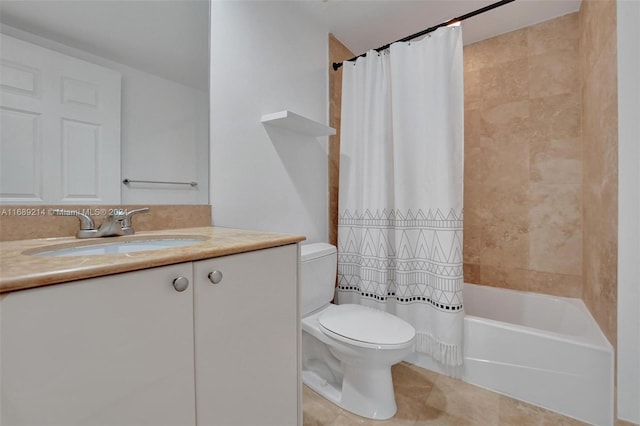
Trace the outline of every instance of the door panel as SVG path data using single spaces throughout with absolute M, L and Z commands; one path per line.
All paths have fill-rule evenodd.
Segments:
M 121 178 L 120 167 L 121 77 L 119 72 L 65 55 L 0 33 L 2 48 L 2 66 L 0 72 L 0 104 L 3 128 L 0 145 L 0 164 L 3 170 L 0 185 L 0 203 L 96 203 L 115 204 L 120 203 Z M 20 114 L 23 118 L 29 116 L 38 117 L 38 125 L 32 131 L 26 132 L 25 121 L 17 119 Z
M 297 244 L 223 257 L 194 263 L 194 277 L 196 284 L 194 291 L 194 313 L 195 319 L 197 423 L 201 425 L 243 425 L 280 426 L 295 425 L 298 420 L 299 370 L 299 329 L 297 279 Z M 208 277 L 208 273 L 219 270 L 223 276 L 219 283 L 213 284 Z
M 0 375 L 1 397 L 0 424 L 10 426 L 56 425 L 189 426 L 195 425 L 192 263 L 187 263 L 8 293 L 0 298 Z M 171 283 L 179 276 L 187 277 L 191 283 L 185 291 L 177 292 Z

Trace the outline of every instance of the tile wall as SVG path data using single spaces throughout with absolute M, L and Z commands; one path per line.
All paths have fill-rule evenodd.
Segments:
M 330 126 L 337 129 L 336 135 L 329 137 L 329 156 L 328 165 L 329 169 L 328 173 L 329 179 L 329 243 L 337 246 L 338 206 L 339 171 L 340 157 L 340 131 L 341 107 L 342 67 L 335 72 L 332 67 L 333 62 L 339 62 L 356 56 L 350 50 L 331 34 L 329 34 L 329 80 L 330 102 Z
M 108 205 L 101 206 L 92 205 L 0 205 L 0 241 L 9 241 L 14 240 L 74 236 L 79 228 L 79 220 L 74 217 L 53 216 L 51 209 L 64 209 L 75 210 L 86 213 L 92 217 L 98 227 L 104 215 L 115 208 L 131 210 L 143 207 L 150 207 L 150 212 L 134 215 L 132 221 L 135 231 L 146 231 L 208 226 L 212 225 L 210 205 Z
M 618 160 L 617 61 L 616 0 L 583 0 L 580 13 L 581 49 L 581 76 L 583 153 L 583 198 L 584 204 L 583 279 L 582 298 L 608 339 L 615 348 L 617 339 L 617 276 Z
M 464 248 L 465 282 L 572 297 L 581 297 L 583 228 L 582 217 L 582 147 L 580 85 L 580 49 L 578 12 L 466 46 L 464 50 L 465 108 L 465 211 Z

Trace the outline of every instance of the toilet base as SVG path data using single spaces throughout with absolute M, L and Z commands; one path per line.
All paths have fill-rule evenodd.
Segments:
M 391 367 L 401 361 L 412 351 L 415 338 L 399 345 L 387 345 L 383 348 L 378 345 L 371 344 L 367 346 L 357 341 L 344 341 L 334 337 L 321 327 L 318 318 L 330 309 L 336 309 L 333 304 L 302 319 L 302 377 L 304 384 L 331 402 L 348 411 L 366 418 L 378 420 L 386 420 L 394 416 L 397 410 L 394 393 L 391 371 Z
M 341 390 L 325 380 L 313 371 L 303 370 L 302 373 L 302 380 L 305 385 L 331 402 L 339 406 L 342 394 Z
M 336 387 L 312 371 L 302 369 L 303 383 L 313 390 L 333 403 L 346 410 L 363 417 L 378 420 L 387 420 L 394 416 L 397 411 L 390 368 L 375 369 L 363 368 L 353 365 L 344 365 L 344 374 L 341 389 Z
M 382 420 L 388 419 L 394 416 L 397 410 L 390 367 L 377 369 L 367 368 L 362 368 L 356 365 L 344 365 L 344 376 L 342 390 L 342 399 L 339 405 L 344 408 L 361 416 L 373 419 Z

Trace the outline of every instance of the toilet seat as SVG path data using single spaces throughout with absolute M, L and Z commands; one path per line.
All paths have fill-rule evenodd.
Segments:
M 319 316 L 318 321 L 323 332 L 336 339 L 360 347 L 380 349 L 392 349 L 412 344 L 415 336 L 415 330 L 410 324 L 396 316 L 380 310 L 356 304 L 344 304 L 334 306 Z

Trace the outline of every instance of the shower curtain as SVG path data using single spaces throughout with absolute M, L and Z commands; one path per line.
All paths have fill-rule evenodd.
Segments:
M 453 366 L 462 364 L 463 308 L 462 304 L 463 134 L 463 77 L 461 27 L 444 27 L 417 42 L 393 44 L 389 51 L 379 54 L 372 50 L 354 63 L 345 62 L 343 67 L 338 242 L 338 302 L 364 304 L 393 313 L 413 324 L 417 334 L 416 350 L 429 355 L 443 364 Z

